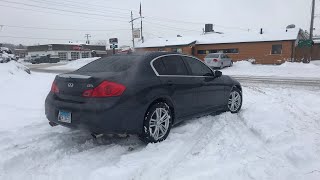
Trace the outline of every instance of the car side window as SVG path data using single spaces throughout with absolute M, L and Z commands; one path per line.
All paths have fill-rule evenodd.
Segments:
M 173 56 L 167 56 L 160 59 L 162 61 L 165 68 L 165 71 L 163 75 L 188 75 L 188 72 L 186 67 L 181 57 L 180 56 L 176 56 L 172 55 Z
M 223 55 L 222 53 L 221 58 L 224 59 L 225 57 L 224 53 Z
M 192 75 L 195 76 L 210 76 L 212 73 L 211 69 L 208 67 L 203 63 L 196 59 L 191 57 L 185 57 L 187 56 L 183 57 L 184 60 L 189 67 Z
M 158 73 L 160 75 L 165 75 L 166 71 L 166 69 L 164 65 L 162 60 L 160 59 L 158 59 L 154 61 L 153 64 L 153 65 L 155 69 Z

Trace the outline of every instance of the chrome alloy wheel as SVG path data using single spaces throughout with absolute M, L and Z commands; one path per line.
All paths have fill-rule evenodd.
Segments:
M 230 94 L 228 103 L 228 107 L 231 112 L 235 112 L 238 111 L 241 105 L 242 98 L 241 97 L 240 93 L 237 91 L 232 91 Z
M 149 124 L 149 131 L 151 136 L 156 140 L 158 140 L 164 137 L 166 134 L 169 128 L 170 122 L 170 118 L 169 111 L 164 108 L 156 108 L 151 117 Z

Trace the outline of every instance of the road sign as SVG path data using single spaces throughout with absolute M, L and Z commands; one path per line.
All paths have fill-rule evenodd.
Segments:
M 109 44 L 118 44 L 118 38 L 110 38 L 109 40 Z
M 298 47 L 302 48 L 303 47 L 312 47 L 314 43 L 312 40 L 300 40 L 298 43 Z
M 141 29 L 137 28 L 133 30 L 133 38 L 140 38 L 140 30 Z
M 114 44 L 112 44 L 111 46 L 110 44 L 110 49 L 114 49 L 118 48 L 118 45 Z

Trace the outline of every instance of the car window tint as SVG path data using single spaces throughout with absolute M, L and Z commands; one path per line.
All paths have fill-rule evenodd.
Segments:
M 198 60 L 194 58 L 188 57 L 183 57 L 185 61 L 190 68 L 192 75 L 197 76 L 211 76 L 209 75 L 213 73 L 212 72 L 211 69 L 204 64 Z
M 82 72 L 121 72 L 126 71 L 134 65 L 136 61 L 139 56 L 110 56 L 112 57 L 103 58 L 99 59 L 88 64 L 77 70 L 77 71 Z
M 186 67 L 181 57 L 177 56 L 168 56 L 161 58 L 161 59 L 166 69 L 166 75 L 188 75 L 188 72 Z
M 209 54 L 205 57 L 208 58 L 219 58 L 219 54 Z
M 158 73 L 160 75 L 165 75 L 166 73 L 166 69 L 161 59 L 158 59 L 154 61 L 153 64 L 153 65 L 155 69 Z

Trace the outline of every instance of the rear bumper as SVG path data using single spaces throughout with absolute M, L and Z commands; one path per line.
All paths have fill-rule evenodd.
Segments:
M 144 107 L 129 99 L 125 100 L 122 100 L 118 98 L 108 98 L 107 101 L 102 99 L 92 100 L 82 103 L 69 102 L 58 100 L 54 97 L 56 96 L 51 93 L 50 92 L 46 99 L 45 104 L 45 111 L 47 119 L 50 121 L 66 127 L 87 130 L 94 133 L 119 134 L 123 133 L 136 134 L 141 133 L 143 129 Z M 60 110 L 71 112 L 71 123 L 65 123 L 58 121 L 58 114 Z
M 221 62 L 210 62 L 212 63 L 208 63 L 206 64 L 210 67 L 216 67 L 214 68 L 218 67 L 221 67 Z

